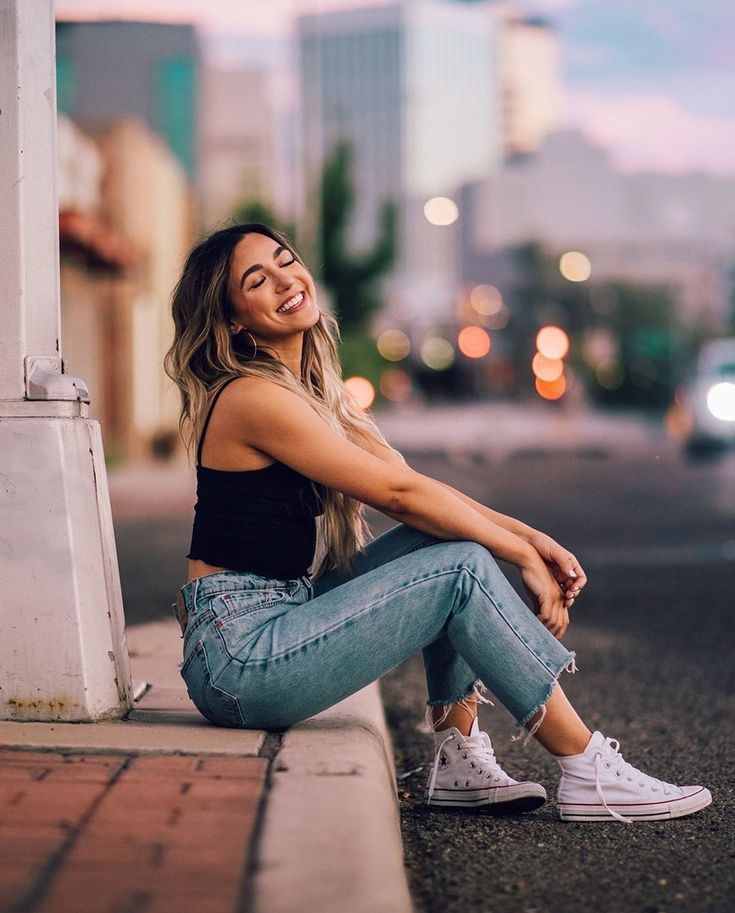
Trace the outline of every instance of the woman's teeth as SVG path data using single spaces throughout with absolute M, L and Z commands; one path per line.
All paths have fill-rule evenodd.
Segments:
M 303 293 L 298 293 L 297 295 L 290 299 L 285 304 L 278 308 L 278 312 L 286 312 L 290 310 L 299 304 L 303 301 L 304 297 Z

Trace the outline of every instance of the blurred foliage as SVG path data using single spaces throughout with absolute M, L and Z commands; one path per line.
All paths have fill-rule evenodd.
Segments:
M 378 352 L 374 340 L 364 331 L 358 329 L 342 332 L 340 349 L 343 374 L 345 378 L 357 375 L 368 378 L 377 390 L 382 373 L 388 365 Z
M 294 223 L 281 219 L 270 206 L 258 199 L 253 198 L 244 201 L 237 205 L 232 214 L 231 218 L 238 223 L 255 222 L 270 226 L 284 233 L 286 237 L 298 243 Z
M 319 213 L 318 246 L 321 265 L 321 279 L 331 294 L 334 307 L 347 343 L 347 338 L 366 333 L 370 319 L 380 308 L 382 303 L 379 288 L 379 279 L 394 265 L 396 257 L 396 231 L 397 217 L 395 203 L 386 201 L 380 211 L 378 237 L 371 250 L 360 253 L 350 252 L 347 238 L 354 209 L 355 195 L 351 172 L 352 150 L 348 143 L 340 141 L 324 164 L 319 189 Z M 353 343 L 349 342 L 344 351 L 352 350 Z

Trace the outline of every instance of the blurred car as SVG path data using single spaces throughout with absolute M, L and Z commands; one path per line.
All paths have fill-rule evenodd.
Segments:
M 701 349 L 693 376 L 684 382 L 677 395 L 678 402 L 685 415 L 685 444 L 688 451 L 694 453 L 735 444 L 735 337 L 708 341 Z

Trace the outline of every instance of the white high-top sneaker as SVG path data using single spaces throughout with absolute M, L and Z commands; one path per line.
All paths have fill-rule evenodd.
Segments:
M 479 809 L 495 814 L 511 814 L 534 810 L 544 804 L 547 792 L 540 784 L 532 782 L 519 782 L 510 777 L 498 764 L 488 734 L 480 731 L 476 719 L 473 724 L 470 736 L 465 737 L 454 727 L 434 733 L 436 752 L 435 759 L 427 785 L 427 805 L 440 808 L 462 808 Z
M 645 774 L 625 761 L 619 750 L 619 742 L 595 731 L 583 753 L 567 757 L 555 757 L 563 771 L 557 793 L 557 802 L 561 819 L 573 821 L 600 821 L 616 819 L 628 823 L 635 821 L 666 819 L 689 815 L 709 805 L 712 800 L 709 790 L 701 786 L 678 787 Z

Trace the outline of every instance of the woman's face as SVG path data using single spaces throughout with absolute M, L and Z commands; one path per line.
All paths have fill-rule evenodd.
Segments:
M 314 282 L 308 270 L 296 260 L 290 250 L 267 236 L 253 232 L 244 236 L 234 249 L 230 269 L 229 286 L 232 315 L 229 329 L 234 334 L 245 328 L 250 331 L 259 343 L 276 343 L 312 327 L 319 319 Z

